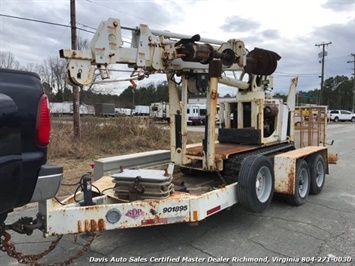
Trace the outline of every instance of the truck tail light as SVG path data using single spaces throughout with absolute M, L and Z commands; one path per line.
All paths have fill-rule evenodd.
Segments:
M 44 147 L 48 145 L 50 141 L 51 122 L 50 115 L 49 104 L 47 95 L 43 94 L 40 99 L 38 106 L 37 116 L 36 127 L 36 132 L 37 144 L 42 147 Z

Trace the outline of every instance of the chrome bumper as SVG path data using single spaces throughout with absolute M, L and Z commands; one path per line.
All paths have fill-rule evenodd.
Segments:
M 35 189 L 32 197 L 30 201 L 30 202 L 34 202 L 45 201 L 45 200 L 53 198 L 55 196 L 59 189 L 63 175 L 63 167 L 51 165 L 46 164 L 41 167 Z

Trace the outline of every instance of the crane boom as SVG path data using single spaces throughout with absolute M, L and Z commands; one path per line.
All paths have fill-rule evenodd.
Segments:
M 191 37 L 181 34 L 155 30 L 150 30 L 149 25 L 141 24 L 135 30 L 131 29 L 132 36 L 130 48 L 125 46 L 123 40 L 121 23 L 119 19 L 110 18 L 106 21 L 102 21 L 90 43 L 89 50 L 76 50 L 66 49 L 60 50 L 60 57 L 67 59 L 67 66 L 70 83 L 81 86 L 91 84 L 93 81 L 95 69 L 99 69 L 102 79 L 107 79 L 111 78 L 110 72 L 108 66 L 112 64 L 127 64 L 129 68 L 142 69 L 149 74 L 158 73 L 171 73 L 175 74 L 192 73 L 208 73 L 208 63 L 216 59 L 221 60 L 223 71 L 246 71 L 250 74 L 261 75 L 270 75 L 275 71 L 278 61 L 281 57 L 274 52 L 258 48 L 248 53 L 245 47 L 244 42 L 238 39 L 231 39 L 225 42 L 209 39 L 202 38 L 197 34 Z M 236 82 L 242 88 L 249 87 L 248 83 L 242 82 Z

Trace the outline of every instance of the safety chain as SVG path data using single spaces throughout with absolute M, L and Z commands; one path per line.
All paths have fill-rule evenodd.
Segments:
M 18 262 L 23 264 L 27 264 L 31 266 L 62 266 L 71 264 L 75 260 L 80 257 L 88 250 L 90 246 L 93 241 L 98 235 L 92 232 L 92 236 L 86 243 L 77 253 L 77 254 L 66 260 L 62 262 L 54 263 L 38 263 L 37 261 L 52 251 L 58 244 L 61 239 L 62 239 L 63 235 L 57 236 L 57 239 L 53 241 L 47 250 L 45 250 L 38 254 L 26 255 L 20 252 L 16 251 L 14 244 L 9 242 L 11 235 L 4 231 L 0 238 L 0 250 L 7 253 L 10 257 L 15 258 Z

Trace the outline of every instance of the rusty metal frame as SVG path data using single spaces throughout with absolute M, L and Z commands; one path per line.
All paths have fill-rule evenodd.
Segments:
M 80 204 L 73 201 L 73 196 L 63 201 L 65 207 L 53 200 L 39 203 L 39 214 L 46 219 L 46 224 L 43 233 L 45 237 L 53 235 L 69 234 L 131 228 L 156 225 L 189 222 L 198 222 L 215 213 L 231 206 L 237 203 L 236 194 L 236 182 L 223 188 L 214 190 L 198 195 L 193 195 L 188 193 L 174 192 L 168 199 L 154 200 L 142 200 L 130 202 L 119 201 L 110 191 L 106 192 L 104 196 L 100 196 L 93 199 L 96 205 L 90 206 L 80 206 Z M 115 212 L 120 219 L 114 223 L 109 222 L 108 212 Z M 82 193 L 78 193 L 76 197 L 79 201 L 83 197 Z
M 274 157 L 274 164 L 275 184 L 274 188 L 276 193 L 291 194 L 295 194 L 296 163 L 299 158 L 305 158 L 310 155 L 318 153 L 321 153 L 326 160 L 326 173 L 329 173 L 327 157 L 327 148 L 319 146 L 308 146 L 302 148 L 279 154 Z

